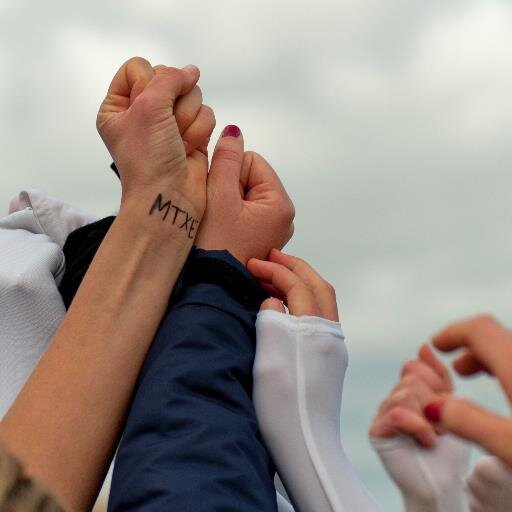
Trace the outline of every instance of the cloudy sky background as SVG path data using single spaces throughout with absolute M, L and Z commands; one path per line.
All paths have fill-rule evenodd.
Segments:
M 124 60 L 138 54 L 154 62 L 180 66 L 193 62 L 201 68 L 205 101 L 215 109 L 218 122 L 216 137 L 225 124 L 236 123 L 243 129 L 247 147 L 263 154 L 277 169 L 297 207 L 296 234 L 288 249 L 312 262 L 337 288 L 351 356 L 343 407 L 343 428 L 345 445 L 366 484 L 389 511 L 399 510 L 398 497 L 367 444 L 364 433 L 379 401 L 396 379 L 400 364 L 437 330 L 452 319 L 488 310 L 507 324 L 512 296 L 512 133 L 512 4 L 505 0 L 375 0 L 257 1 L 91 0 L 87 2 L 0 0 L 0 163 L 2 171 L 0 202 L 6 212 L 10 198 L 23 188 L 39 188 L 99 215 L 109 214 L 119 203 L 119 185 L 108 167 L 110 159 L 95 130 L 95 115 L 113 74 Z M 506 411 L 495 387 L 480 379 L 461 386 L 462 393 Z

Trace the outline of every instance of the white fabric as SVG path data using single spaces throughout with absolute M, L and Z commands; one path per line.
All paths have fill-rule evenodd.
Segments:
M 68 234 L 75 229 L 94 221 L 95 217 L 48 196 L 43 191 L 22 191 L 19 196 L 11 202 L 9 216 L 0 219 L 0 418 L 2 418 L 28 378 L 58 327 L 65 314 L 65 309 L 57 287 L 63 274 L 65 265 L 62 247 Z
M 495 457 L 485 457 L 478 461 L 473 471 L 467 480 L 467 484 L 469 503 L 469 508 L 471 512 L 510 512 L 512 509 L 512 469 Z
M 278 512 L 294 512 L 294 510 L 290 503 L 278 492 L 276 492 L 277 500 L 277 504 Z
M 388 473 L 398 486 L 402 494 L 405 506 L 406 512 L 464 512 L 468 511 L 464 480 L 468 470 L 470 451 L 469 444 L 451 435 L 440 436 L 436 447 L 432 449 L 426 449 L 417 444 L 411 437 L 403 435 L 392 438 L 382 439 L 373 438 L 371 442 L 382 461 Z
M 340 419 L 341 399 L 344 377 L 348 362 L 348 357 L 340 324 L 316 317 L 296 317 L 272 311 L 259 312 L 256 324 L 257 344 L 254 372 L 253 399 L 263 437 L 276 465 L 280 477 L 296 511 L 301 512 L 362 512 L 382 510 L 369 495 L 355 473 L 342 447 L 340 431 Z

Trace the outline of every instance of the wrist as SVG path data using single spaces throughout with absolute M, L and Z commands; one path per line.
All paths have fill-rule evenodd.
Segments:
M 161 244 L 183 245 L 190 250 L 198 230 L 202 212 L 198 212 L 198 208 L 181 193 L 177 190 L 152 188 L 129 196 L 123 195 L 119 215 L 119 219 L 129 223 L 135 235 L 148 239 L 157 239 Z
M 262 301 L 268 296 L 243 265 L 226 250 L 205 250 L 201 248 L 196 248 L 189 257 L 184 274 L 183 286 L 187 286 L 206 283 L 220 286 L 240 304 L 247 309 L 257 311 Z

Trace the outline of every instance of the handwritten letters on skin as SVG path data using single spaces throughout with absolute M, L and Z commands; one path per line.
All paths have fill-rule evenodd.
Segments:
M 193 239 L 195 236 L 195 232 L 199 223 L 200 222 L 196 219 L 185 210 L 179 207 L 170 200 L 164 203 L 162 194 L 158 194 L 149 212 L 150 217 L 157 209 L 160 212 L 164 212 L 162 219 L 164 222 L 168 217 L 170 222 L 172 220 L 172 225 L 176 225 L 178 229 L 183 230 L 186 232 L 189 239 Z

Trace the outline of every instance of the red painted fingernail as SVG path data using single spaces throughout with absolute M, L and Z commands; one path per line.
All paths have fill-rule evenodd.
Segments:
M 240 136 L 241 132 L 240 128 L 238 126 L 234 125 L 229 125 L 224 128 L 224 129 L 222 133 L 222 137 L 226 137 L 229 136 L 237 138 Z
M 444 406 L 444 402 L 440 400 L 440 401 L 433 402 L 424 407 L 424 414 L 426 418 L 430 421 L 434 423 L 439 423 L 442 418 L 442 414 Z

